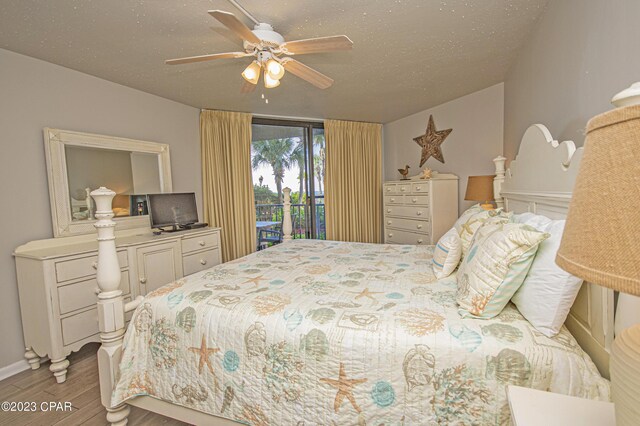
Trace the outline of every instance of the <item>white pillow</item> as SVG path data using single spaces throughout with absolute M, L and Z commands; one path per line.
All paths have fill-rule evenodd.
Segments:
M 440 238 L 435 247 L 434 250 L 432 263 L 435 276 L 439 279 L 447 277 L 455 270 L 459 263 L 462 255 L 462 244 L 459 236 L 455 228 L 452 228 Z
M 529 271 L 522 285 L 511 299 L 525 318 L 539 331 L 549 337 L 558 334 L 581 287 L 582 280 L 566 272 L 556 265 L 555 258 L 560 245 L 563 230 L 565 224 L 564 220 L 551 220 L 541 215 L 530 215 L 526 223 L 537 228 L 539 231 L 549 233 L 551 236 L 540 244 L 538 251 Z
M 552 220 L 546 216 L 534 214 L 529 212 L 518 214 L 514 214 L 511 219 L 512 222 L 517 223 L 521 223 L 526 224 L 535 228 L 540 231 L 542 231 L 551 224 Z

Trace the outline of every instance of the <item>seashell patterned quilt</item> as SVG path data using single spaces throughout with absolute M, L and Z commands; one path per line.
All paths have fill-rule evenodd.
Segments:
M 336 425 L 509 424 L 506 385 L 513 384 L 592 399 L 609 400 L 609 385 L 565 327 L 554 339 L 538 333 L 510 303 L 501 314 L 490 320 L 460 318 L 455 300 L 456 276 L 436 280 L 431 270 L 432 247 L 366 244 L 308 240 L 294 240 L 178 280 L 149 294 L 135 312 L 126 335 L 120 372 L 112 400 L 114 405 L 138 395 L 147 395 L 214 415 L 257 426 L 276 425 Z

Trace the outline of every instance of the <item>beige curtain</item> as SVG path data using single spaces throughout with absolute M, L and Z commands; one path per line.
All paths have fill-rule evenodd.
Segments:
M 203 189 L 204 215 L 206 222 L 213 226 L 222 228 L 221 239 L 223 261 L 229 261 L 246 255 L 255 251 L 256 245 L 255 211 L 251 164 L 251 114 L 221 111 L 203 110 L 200 115 L 200 125 Z
M 377 243 L 381 242 L 381 183 L 382 179 L 381 148 L 381 124 L 331 120 L 326 120 L 324 125 L 326 142 L 325 210 L 327 239 L 332 240 Z

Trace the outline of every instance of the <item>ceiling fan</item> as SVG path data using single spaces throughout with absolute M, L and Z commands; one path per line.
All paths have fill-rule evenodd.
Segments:
M 342 35 L 299 40 L 286 42 L 282 35 L 274 31 L 271 25 L 260 22 L 234 0 L 228 1 L 255 23 L 253 31 L 231 13 L 218 10 L 214 10 L 207 12 L 224 25 L 243 41 L 244 51 L 210 54 L 173 59 L 165 61 L 168 65 L 173 65 L 206 61 L 218 59 L 251 57 L 255 58 L 242 73 L 244 80 L 241 92 L 248 93 L 254 91 L 262 73 L 264 76 L 264 87 L 269 88 L 279 87 L 280 79 L 284 76 L 285 70 L 321 89 L 325 89 L 331 86 L 334 80 L 290 57 L 296 55 L 344 50 L 351 50 L 353 42 L 346 36 Z

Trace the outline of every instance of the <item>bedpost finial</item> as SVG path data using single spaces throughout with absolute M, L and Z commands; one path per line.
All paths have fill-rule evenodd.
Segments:
M 95 216 L 97 220 L 94 225 L 98 233 L 98 251 L 97 274 L 97 283 L 101 292 L 99 298 L 107 298 L 118 296 L 121 291 L 119 290 L 121 275 L 117 255 L 115 243 L 115 229 L 116 223 L 111 219 L 114 215 L 112 208 L 112 201 L 116 192 L 104 187 L 100 187 L 90 193 L 95 202 L 96 206 Z
M 293 231 L 292 227 L 291 212 L 291 188 L 285 187 L 283 190 L 284 197 L 283 204 L 283 225 L 282 223 L 283 239 L 286 241 L 293 239 L 292 233 Z
M 505 180 L 505 174 L 506 172 L 505 167 L 506 157 L 500 155 L 493 159 L 495 166 L 494 189 L 494 197 L 497 207 L 504 207 L 504 200 L 501 194 L 502 185 Z

